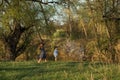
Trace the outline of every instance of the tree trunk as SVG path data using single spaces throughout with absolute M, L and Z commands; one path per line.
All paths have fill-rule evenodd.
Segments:
M 119 25 L 115 22 L 117 21 L 111 20 L 112 21 L 106 20 L 105 19 L 106 26 L 108 30 L 109 36 L 108 35 L 109 41 L 109 51 L 111 52 L 112 60 L 115 64 L 116 63 L 118 62 L 115 57 L 116 53 L 115 48 L 114 47 L 117 42 L 118 39 L 116 38 L 117 36 L 117 27 L 115 27 Z M 112 24 L 111 25 L 111 23 L 112 23 Z
M 23 29 L 19 23 L 15 23 L 14 26 L 15 27 L 13 31 L 14 32 L 12 32 L 7 36 L 5 36 L 5 42 L 4 40 L 6 47 L 7 45 L 6 51 L 8 52 L 10 60 L 15 61 L 16 57 L 17 57 L 19 52 L 17 50 L 18 46 L 17 46 L 19 42 L 20 38 L 22 34 L 25 30 L 24 27 Z
M 10 59 L 11 61 L 15 61 L 15 60 L 17 56 L 16 57 L 15 53 L 13 54 L 12 52 L 10 55 Z

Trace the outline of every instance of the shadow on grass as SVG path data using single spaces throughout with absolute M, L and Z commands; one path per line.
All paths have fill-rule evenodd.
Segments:
M 72 72 L 80 72 L 76 69 L 74 68 L 80 64 L 80 62 L 64 62 L 66 63 L 62 62 L 50 62 L 50 63 L 48 62 L 44 63 L 36 64 L 28 66 L 27 64 L 27 66 L 11 67 L 12 66 L 5 68 L 6 67 L 0 68 L 0 73 L 2 71 L 6 71 L 7 73 L 7 71 L 11 72 L 15 73 L 13 72 L 17 72 L 20 74 L 16 74 L 14 78 L 14 79 L 11 80 L 15 80 L 21 80 L 25 78 L 31 78 L 31 77 L 36 75 L 40 76 L 46 74 L 46 73 L 51 74 L 52 73 L 65 72 L 63 71 L 69 72 L 71 68 Z M 3 78 L 5 77 L 0 77 Z M 5 79 L 0 79 L 3 80 Z M 7 78 L 6 80 L 8 80 Z M 8 79 L 10 80 L 12 79 Z
M 66 66 L 70 67 L 74 67 L 79 65 L 81 63 L 79 62 L 70 62 L 66 63 Z
M 59 73 L 60 72 L 60 73 L 63 73 L 65 71 L 65 72 L 69 72 L 71 67 L 76 66 L 79 64 L 79 62 L 67 62 L 67 63 L 59 63 L 59 62 L 57 63 L 57 62 L 50 63 L 48 62 L 48 63 L 37 64 L 37 66 L 39 66 L 39 67 L 36 67 L 36 68 L 34 67 L 32 68 L 32 70 L 30 70 L 27 73 L 19 75 L 16 77 L 16 79 L 20 80 L 26 77 L 30 78 L 29 77 L 35 76 L 35 75 L 39 75 L 39 76 L 46 75 L 47 72 L 48 74 Z M 72 69 L 72 72 L 79 72 L 78 70 L 74 70 L 74 69 Z M 49 68 L 47 68 L 48 65 L 50 65 L 50 67 Z M 60 64 L 58 65 L 58 64 Z M 59 65 L 60 65 L 60 66 Z

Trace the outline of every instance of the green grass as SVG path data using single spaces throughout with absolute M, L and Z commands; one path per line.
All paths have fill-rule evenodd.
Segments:
M 28 61 L 24 62 L 0 62 L 0 80 L 120 80 L 120 65 L 118 64 L 107 64 L 99 63 L 95 63 L 81 62 L 83 63 L 77 62 L 62 62 L 64 61 L 54 62 L 53 61 L 43 62 L 38 64 L 37 62 L 33 61 Z

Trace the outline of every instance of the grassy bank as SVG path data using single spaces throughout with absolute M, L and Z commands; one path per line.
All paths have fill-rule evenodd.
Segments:
M 0 80 L 120 80 L 120 65 L 116 64 L 107 64 L 99 63 L 95 63 L 81 62 L 83 63 L 77 62 L 51 62 L 53 61 L 39 63 L 39 64 L 34 61 L 27 61 L 25 62 L 0 62 Z

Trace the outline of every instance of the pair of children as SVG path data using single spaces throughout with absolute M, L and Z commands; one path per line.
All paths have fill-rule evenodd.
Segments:
M 39 48 L 41 52 L 41 54 L 39 56 L 38 63 L 40 63 L 42 59 L 44 59 L 46 63 L 46 52 L 44 48 L 44 44 L 42 42 L 39 47 Z M 55 61 L 57 61 L 58 53 L 57 45 L 56 47 L 55 45 L 53 54 L 55 58 Z

